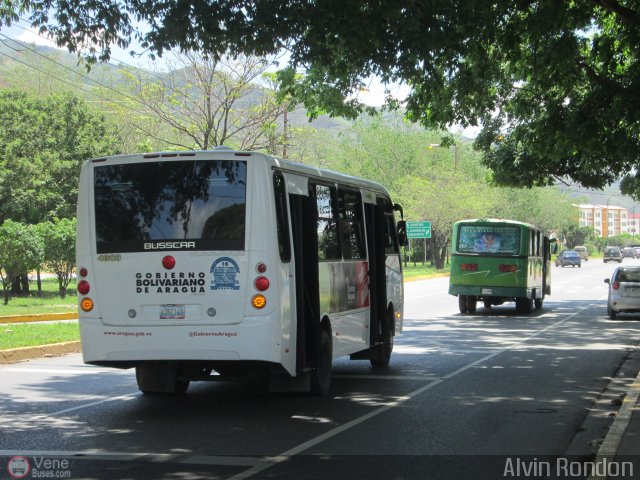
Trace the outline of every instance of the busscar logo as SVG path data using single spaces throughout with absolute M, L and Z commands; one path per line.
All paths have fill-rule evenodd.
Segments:
M 176 249 L 186 249 L 195 248 L 195 241 L 177 241 L 175 242 L 160 242 L 144 243 L 144 249 L 147 250 Z

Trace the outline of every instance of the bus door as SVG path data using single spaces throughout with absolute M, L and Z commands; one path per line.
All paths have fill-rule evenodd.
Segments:
M 318 259 L 317 210 L 315 190 L 311 183 L 303 193 L 300 188 L 302 181 L 294 181 L 300 178 L 285 173 L 288 181 L 289 201 L 290 208 L 294 269 L 294 279 L 296 318 L 296 373 L 301 374 L 309 367 L 315 366 L 320 350 L 319 286 Z M 298 188 L 292 187 L 295 183 Z
M 383 199 L 379 198 L 377 204 L 365 203 L 365 214 L 367 230 L 367 237 L 369 268 L 370 307 L 370 345 L 377 345 L 385 336 L 389 323 L 385 322 L 387 305 L 385 254 L 385 245 L 386 229 Z
M 543 237 L 543 250 L 542 254 L 543 258 L 543 291 L 545 295 L 551 295 L 550 276 L 550 271 L 549 271 L 551 255 L 551 240 L 547 237 Z

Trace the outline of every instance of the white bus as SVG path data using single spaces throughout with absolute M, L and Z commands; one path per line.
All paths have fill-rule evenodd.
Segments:
M 221 146 L 217 150 L 126 155 L 88 160 L 81 171 L 78 201 L 77 261 L 80 327 L 84 362 L 118 368 L 135 368 L 139 389 L 146 393 L 178 393 L 186 391 L 190 381 L 244 377 L 268 379 L 271 390 L 306 390 L 325 395 L 329 390 L 332 360 L 341 356 L 369 360 L 373 366 L 388 366 L 395 335 L 401 332 L 403 317 L 403 286 L 399 244 L 405 242 L 404 221 L 395 222 L 394 210 L 402 210 L 391 202 L 388 192 L 377 183 L 275 158 L 254 152 L 239 152 Z

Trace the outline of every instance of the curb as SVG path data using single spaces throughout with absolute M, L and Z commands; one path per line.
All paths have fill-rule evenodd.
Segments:
M 81 341 L 73 341 L 67 342 L 30 347 L 26 347 L 4 350 L 0 350 L 0 364 L 8 364 L 30 359 L 42 357 L 59 356 L 71 353 L 79 353 L 81 350 Z
M 31 314 L 27 315 L 5 316 L 0 316 L 0 324 L 22 323 L 46 321 L 69 320 L 78 320 L 78 313 L 53 313 L 51 314 Z
M 613 461 L 622 442 L 625 433 L 630 423 L 633 412 L 640 397 L 640 371 L 635 380 L 629 389 L 617 414 L 613 424 L 610 428 L 597 454 L 595 461 L 596 464 L 605 461 Z M 590 475 L 587 480 L 606 480 L 609 476 Z

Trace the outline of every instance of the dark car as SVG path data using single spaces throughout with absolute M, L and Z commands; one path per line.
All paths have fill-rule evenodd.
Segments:
M 556 266 L 560 266 L 564 267 L 568 265 L 581 267 L 581 258 L 579 253 L 575 251 L 564 251 L 555 259 Z
M 605 264 L 609 261 L 616 261 L 621 264 L 622 260 L 622 253 L 619 247 L 606 247 L 604 253 L 603 260 Z

